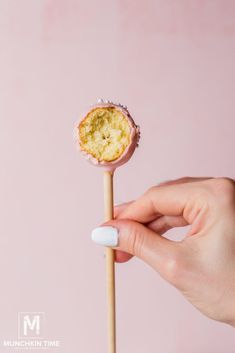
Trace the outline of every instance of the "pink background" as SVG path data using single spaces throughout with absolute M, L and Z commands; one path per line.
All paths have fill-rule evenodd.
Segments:
M 143 1 L 117 0 L 84 1 L 74 0 L 0 0 L 0 156 L 1 162 L 0 205 L 0 339 L 17 339 L 17 312 L 22 311 L 45 311 L 47 319 L 46 338 L 60 339 L 62 346 L 57 352 L 106 353 L 106 335 L 104 249 L 90 242 L 90 230 L 103 221 L 102 174 L 79 157 L 74 145 L 72 135 L 74 124 L 83 110 L 100 96 L 127 104 L 142 132 L 140 147 L 130 162 L 116 173 L 115 186 L 115 202 L 119 203 L 137 197 L 149 187 L 161 181 L 187 175 L 234 176 L 235 82 L 235 2 L 231 0 L 147 0 Z M 189 304 L 179 293 L 139 260 L 135 259 L 128 263 L 117 266 L 117 309 L 118 353 L 153 353 L 233 353 L 235 349 L 235 332 L 233 328 L 207 319 Z

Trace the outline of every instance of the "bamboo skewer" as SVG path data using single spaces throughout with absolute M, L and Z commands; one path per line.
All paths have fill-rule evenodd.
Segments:
M 115 302 L 115 261 L 114 256 L 115 254 L 113 248 L 106 247 L 106 273 L 107 299 L 107 303 L 108 323 L 107 321 L 108 327 L 108 353 L 116 353 L 116 320 L 115 315 L 116 317 Z M 113 220 L 113 172 L 105 171 L 104 174 L 104 199 L 105 221 Z

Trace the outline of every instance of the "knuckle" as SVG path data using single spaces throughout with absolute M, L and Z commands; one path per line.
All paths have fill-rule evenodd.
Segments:
M 144 241 L 144 237 L 134 225 L 131 225 L 128 230 L 127 243 L 127 248 L 130 253 L 137 256 L 137 257 L 141 257 L 141 253 L 143 246 Z
M 229 204 L 234 203 L 235 199 L 235 182 L 233 179 L 224 177 L 220 177 L 222 178 L 217 178 L 213 180 L 213 192 L 216 197 L 216 199 L 219 203 L 220 204 L 225 205 Z
M 223 178 L 219 178 L 217 179 L 218 185 L 222 191 L 227 192 L 232 192 L 232 191 L 234 192 L 235 187 L 235 183 L 233 179 L 224 177 Z
M 167 260 L 166 259 L 165 268 L 165 276 L 168 282 L 169 282 L 176 287 L 180 287 L 180 284 L 183 277 L 183 273 L 185 272 L 185 267 L 182 260 L 178 255 L 175 255 Z
M 157 187 L 156 186 L 153 186 L 149 187 L 145 193 L 145 195 L 150 195 L 155 192 Z
M 142 198 L 148 200 L 148 203 L 152 205 L 153 210 L 155 207 L 154 203 L 155 203 L 154 201 L 156 192 L 158 188 L 158 186 L 152 186 L 143 194 Z

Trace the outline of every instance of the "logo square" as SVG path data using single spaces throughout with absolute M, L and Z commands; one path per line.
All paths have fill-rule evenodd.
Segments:
M 36 339 L 34 338 L 42 339 L 43 337 L 44 326 L 45 320 L 45 313 L 43 312 L 19 312 L 18 315 L 18 338 L 21 339 Z

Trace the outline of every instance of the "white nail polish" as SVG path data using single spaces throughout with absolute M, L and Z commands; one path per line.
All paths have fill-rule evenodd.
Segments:
M 105 227 L 101 227 L 95 228 L 92 232 L 91 237 L 94 242 L 100 245 L 113 247 L 118 245 L 118 231 L 116 228 L 109 226 L 103 226 Z

